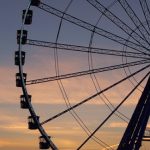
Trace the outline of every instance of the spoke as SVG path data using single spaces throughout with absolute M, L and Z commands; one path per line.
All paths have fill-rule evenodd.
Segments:
M 76 45 L 63 44 L 59 43 L 49 42 L 34 40 L 28 39 L 27 42 L 28 45 L 40 46 L 43 47 L 56 48 L 61 50 L 70 51 L 75 51 L 89 53 L 89 47 L 82 46 Z M 134 58 L 147 59 L 149 59 L 149 56 L 147 55 L 145 55 L 141 53 L 129 52 L 117 50 L 109 49 L 100 48 L 90 47 L 90 53 L 102 54 L 109 55 L 118 56 L 122 56 Z
M 144 15 L 145 17 L 145 19 L 149 29 L 150 31 L 150 11 L 148 7 L 148 5 L 146 1 L 147 0 L 139 0 L 140 2 L 141 7 Z
M 121 83 L 135 75 L 141 72 L 149 67 L 150 67 L 150 65 L 148 65 L 143 68 L 131 74 L 125 78 L 122 79 L 108 87 L 104 89 L 89 97 L 80 102 L 65 110 L 50 118 L 42 122 L 41 125 L 42 125 L 50 121 L 59 117 L 72 110 L 89 101 L 101 94 L 107 91 Z
M 122 107 L 122 105 L 132 94 L 145 79 L 146 79 L 150 72 L 148 73 L 147 73 L 145 77 L 131 90 L 128 94 L 117 106 L 106 118 L 93 132 L 81 145 L 76 149 L 79 150 L 92 138 L 92 136 L 105 124 L 108 120 L 120 107 L 121 105 Z
M 111 12 L 104 6 L 99 2 L 96 0 L 87 0 L 88 2 L 100 12 L 104 15 L 110 20 L 117 26 L 130 36 L 136 41 L 142 45 L 143 45 L 143 48 L 145 44 L 147 45 L 148 43 L 138 34 L 133 30 L 125 23 L 119 18 Z M 141 41 L 142 39 L 142 43 Z
M 148 39 L 148 37 L 146 37 L 147 33 L 149 37 L 150 35 L 147 30 L 144 26 L 143 24 L 135 13 L 126 0 L 118 0 L 118 1 L 127 14 L 130 18 L 131 20 L 137 28 L 141 34 L 149 44 Z
M 127 67 L 139 65 L 143 64 L 150 63 L 150 60 L 143 60 L 139 61 L 136 61 L 128 63 L 125 63 L 117 65 L 109 66 L 96 69 L 86 70 L 87 71 L 78 72 L 67 74 L 62 75 L 58 76 L 56 76 L 44 78 L 32 80 L 27 81 L 26 84 L 27 85 L 36 84 L 45 82 L 49 82 L 52 81 L 65 79 L 70 78 L 81 76 L 82 76 L 95 73 L 105 72 L 107 71 L 119 69 Z
M 57 10 L 57 9 L 43 3 L 40 3 L 40 5 L 38 7 L 43 10 L 60 18 L 62 18 L 69 22 L 81 27 L 88 30 L 93 32 L 94 29 L 95 33 L 109 39 L 118 43 L 122 45 L 124 45 L 138 51 L 143 53 L 143 54 L 147 55 L 145 51 L 146 51 L 146 48 L 142 46 L 131 41 L 125 39 L 119 36 L 105 30 L 100 28 L 96 27 L 93 25 L 82 20 L 72 16 L 59 10 Z

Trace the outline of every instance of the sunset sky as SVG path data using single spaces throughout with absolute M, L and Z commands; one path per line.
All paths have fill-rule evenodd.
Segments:
M 28 129 L 27 119 L 30 113 L 26 110 L 20 109 L 20 102 L 19 98 L 22 93 L 21 88 L 15 87 L 15 75 L 18 71 L 18 67 L 14 65 L 14 52 L 18 50 L 18 46 L 16 42 L 16 31 L 21 28 L 21 20 L 22 10 L 26 8 L 29 2 L 28 0 L 1 0 L 0 11 L 1 24 L 0 33 L 0 76 L 1 74 L 0 83 L 0 150 L 35 150 L 39 149 L 38 142 L 38 138 L 40 135 L 38 131 L 32 131 Z M 143 64 L 125 69 L 114 70 L 96 74 L 96 80 L 94 75 L 88 75 L 62 80 L 66 95 L 61 93 L 60 84 L 55 81 L 32 85 L 27 86 L 28 93 L 32 95 L 32 103 L 36 112 L 40 117 L 41 122 L 49 118 L 67 108 L 65 101 L 69 100 L 70 104 L 73 105 L 85 99 L 103 89 L 104 89 L 147 65 Z M 94 98 L 85 104 L 75 109 L 76 112 L 91 132 L 110 114 L 110 111 L 104 103 L 104 101 L 113 109 L 110 105 L 108 99 L 115 108 L 124 98 L 145 75 L 149 71 L 149 67 L 142 72 L 138 74 L 133 78 L 122 83 L 107 91 L 103 94 Z M 132 62 L 142 60 L 138 58 L 129 58 L 107 55 L 92 54 L 79 52 L 58 50 L 58 54 L 59 74 L 64 74 L 88 70 L 94 68 L 98 68 Z M 60 150 L 75 150 L 87 137 L 87 135 L 71 115 L 70 112 L 44 125 L 45 130 L 51 137 L 53 142 L 57 145 Z M 54 49 L 34 46 L 26 45 L 21 49 L 26 52 L 26 56 L 24 68 L 24 72 L 27 73 L 27 80 L 37 79 L 56 75 L 54 53 Z M 33 14 L 33 23 L 29 26 L 24 27 L 28 32 L 28 39 L 52 42 L 56 42 L 57 34 L 60 22 L 60 18 L 36 8 L 32 6 Z M 75 25 L 67 21 L 63 21 L 58 38 L 58 43 L 72 44 L 73 45 L 89 46 L 91 36 L 92 32 Z M 126 119 L 127 122 L 123 121 L 114 114 L 109 121 L 94 135 L 109 145 L 112 145 L 115 150 L 127 125 L 128 119 Z M 85 0 L 74 0 L 66 12 L 95 26 L 101 14 Z M 136 52 L 136 51 L 94 33 L 91 46 L 100 48 L 111 49 L 130 52 Z M 144 86 L 147 80 L 147 77 L 137 90 L 136 90 L 119 110 L 121 112 L 129 118 L 134 110 L 136 104 L 139 99 Z M 130 37 L 117 27 L 109 20 L 102 16 L 101 20 L 98 22 L 97 27 L 102 28 L 129 40 L 137 42 Z M 139 32 L 119 4 L 115 4 L 109 9 L 139 34 Z M 42 1 L 62 11 L 64 11 L 70 0 L 44 0 Z M 83 150 L 107 150 L 91 139 L 83 148 Z M 133 0 L 131 4 L 144 25 L 145 21 L 138 0 Z M 106 7 L 115 0 L 99 0 Z M 141 150 L 149 150 L 150 144 L 144 142 Z

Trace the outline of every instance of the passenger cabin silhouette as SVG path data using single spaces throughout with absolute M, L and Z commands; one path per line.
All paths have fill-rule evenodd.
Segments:
M 37 129 L 38 125 L 37 124 L 34 120 L 32 116 L 29 116 L 28 119 L 28 128 L 32 130 L 33 130 Z M 36 116 L 36 117 L 39 122 L 39 116 Z
M 39 139 L 39 148 L 42 149 L 49 149 L 50 146 L 49 145 L 46 141 L 44 137 L 42 136 L 40 136 Z M 50 140 L 50 135 L 49 138 Z
M 16 87 L 21 87 L 22 85 L 22 83 L 20 73 L 16 73 Z M 25 73 L 23 73 L 23 79 L 26 84 L 26 82 L 27 74 Z
M 15 65 L 19 65 L 19 51 L 16 51 L 15 54 Z M 21 51 L 21 62 L 23 66 L 25 62 L 25 52 L 23 51 Z
M 22 19 L 24 22 L 24 24 L 29 25 L 33 22 L 32 21 L 33 11 L 32 10 L 28 10 L 27 14 L 25 9 L 24 11 L 23 9 L 22 15 Z M 25 17 L 26 14 L 26 19 Z M 25 20 L 24 21 L 24 19 L 25 19 Z
M 39 6 L 41 1 L 39 0 L 31 0 L 31 5 L 34 6 Z
M 22 34 L 21 44 L 26 44 L 27 40 L 27 33 L 29 33 L 25 30 L 17 30 L 17 44 L 20 44 L 21 32 Z
M 20 98 L 20 107 L 23 109 L 28 109 L 29 107 L 29 105 L 27 101 L 26 100 L 24 95 L 21 95 Z M 31 103 L 31 97 L 33 96 L 29 95 L 28 94 L 28 98 Z

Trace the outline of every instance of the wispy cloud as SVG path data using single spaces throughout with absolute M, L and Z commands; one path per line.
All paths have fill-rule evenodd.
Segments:
M 109 125 L 110 128 L 123 128 L 127 127 L 127 123 L 125 122 L 111 122 Z

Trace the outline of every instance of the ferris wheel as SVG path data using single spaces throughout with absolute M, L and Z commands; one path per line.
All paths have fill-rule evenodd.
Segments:
M 39 130 L 39 148 L 56 150 L 60 149 L 85 149 L 98 150 L 96 149 L 115 150 L 139 150 L 146 141 L 150 141 L 150 134 L 147 127 L 150 111 L 150 80 L 149 76 L 150 60 L 150 2 L 146 0 L 134 0 L 132 1 L 126 0 L 58 0 L 30 0 L 28 6 L 22 12 L 22 26 L 17 32 L 17 39 L 18 49 L 15 53 L 15 64 L 20 69 L 16 75 L 16 86 L 22 88 L 22 93 L 20 97 L 20 107 L 29 111 L 28 122 L 28 128 L 31 130 Z M 70 144 L 64 141 L 64 137 L 70 139 Z

